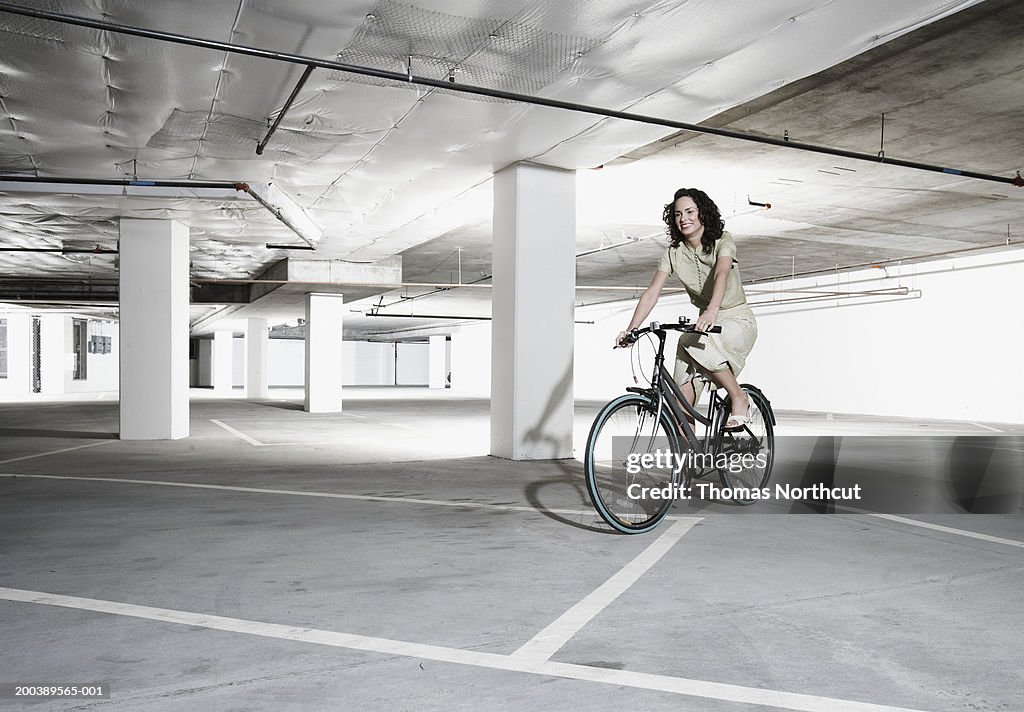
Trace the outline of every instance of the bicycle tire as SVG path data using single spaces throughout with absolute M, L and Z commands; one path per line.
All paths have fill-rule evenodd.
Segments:
M 774 416 L 769 402 L 758 389 L 743 383 L 742 388 L 752 403 L 750 423 L 742 430 L 733 432 L 723 430 L 731 410 L 731 400 L 727 395 L 715 415 L 713 430 L 716 435 L 715 451 L 717 460 L 723 460 L 717 469 L 722 486 L 731 493 L 730 500 L 735 503 L 746 506 L 768 497 L 752 495 L 756 489 L 762 494 L 770 479 L 775 454 L 774 431 Z
M 656 450 L 680 453 L 678 434 L 670 417 L 663 409 L 658 419 L 651 398 L 636 394 L 626 394 L 606 404 L 598 414 L 589 433 L 584 458 L 584 467 L 588 492 L 598 513 L 604 521 L 619 532 L 630 534 L 644 533 L 654 528 L 668 513 L 675 501 L 683 477 L 672 459 L 668 467 L 645 466 L 644 454 L 650 454 L 657 460 Z M 669 498 L 663 495 L 667 486 L 672 494 Z M 659 490 L 658 496 L 652 495 L 651 490 Z

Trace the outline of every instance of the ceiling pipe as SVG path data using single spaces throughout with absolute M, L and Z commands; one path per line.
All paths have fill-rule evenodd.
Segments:
M 905 286 L 896 288 L 842 293 L 841 291 L 831 295 L 811 295 L 796 297 L 788 297 L 783 299 L 754 301 L 749 303 L 750 308 L 767 307 L 797 303 L 811 303 L 824 301 L 828 302 L 849 299 L 862 299 L 872 297 L 893 297 L 920 296 L 920 290 L 911 290 Z
M 15 247 L 0 247 L 0 252 L 20 252 L 43 253 L 76 254 L 118 254 L 119 250 L 115 249 L 103 248 L 97 247 L 93 249 L 83 248 L 65 248 L 61 247 L 43 248 Z
M 880 268 L 885 265 L 904 262 L 911 264 L 927 259 L 983 250 L 1009 247 L 1013 245 L 1020 244 L 1020 240 L 1013 242 L 1008 238 L 1002 242 L 948 250 L 924 254 L 890 258 L 874 261 L 843 265 L 836 265 L 836 267 L 798 272 L 791 272 L 768 277 L 745 280 L 744 284 L 751 285 L 823 274 L 832 274 L 860 268 Z
M 653 125 L 786 148 L 945 174 L 1024 187 L 1024 179 L 1018 171 L 1016 176 L 1008 177 L 960 169 L 793 141 L 715 127 L 705 126 L 588 105 L 520 94 L 413 75 L 410 66 L 408 73 L 399 73 L 290 53 L 269 50 L 114 23 L 78 16 L 58 13 L 0 2 L 0 11 L 56 22 L 207 49 L 332 70 L 408 84 L 414 84 L 457 92 Z
M 136 187 L 160 187 L 179 188 L 240 190 L 239 186 L 244 184 L 226 181 L 188 181 L 166 180 L 112 179 L 27 176 L 9 175 L 0 175 L 0 182 L 80 185 L 101 186 Z
M 395 314 L 367 313 L 362 316 L 375 317 L 385 317 L 409 319 L 427 319 L 450 320 L 465 320 L 492 321 L 492 317 L 482 316 L 435 315 L 403 314 Z M 593 321 L 587 321 L 575 320 L 574 324 L 593 324 Z
M 275 206 L 271 204 L 244 182 L 218 181 L 145 180 L 130 179 L 79 178 L 0 175 L 0 182 L 15 183 L 92 186 L 142 187 L 199 189 L 216 189 L 233 190 L 246 193 L 276 218 L 280 222 L 306 243 L 306 246 L 275 246 L 276 249 L 303 249 L 316 250 L 316 245 Z
M 316 249 L 310 245 L 275 244 L 269 243 L 265 244 L 266 249 L 283 250 L 295 250 L 308 251 Z
M 315 67 L 311 65 L 307 65 L 301 77 L 293 89 L 291 93 L 263 140 L 258 143 L 256 150 L 256 155 L 262 155 L 265 148 L 270 139 L 276 131 L 280 123 L 289 110 L 297 95 L 308 79 Z
M 235 184 L 237 189 L 248 194 L 262 206 L 272 214 L 282 223 L 306 243 L 310 250 L 315 250 L 317 247 L 316 243 L 310 239 L 292 222 L 283 213 L 280 209 L 270 203 L 266 200 L 250 187 L 248 183 Z

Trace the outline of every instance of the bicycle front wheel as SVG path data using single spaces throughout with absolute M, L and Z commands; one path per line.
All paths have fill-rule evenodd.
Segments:
M 656 405 L 647 396 L 628 394 L 611 401 L 599 412 L 589 434 L 584 459 L 584 466 L 588 491 L 596 509 L 605 522 L 620 532 L 634 534 L 651 530 L 666 516 L 680 492 L 681 470 L 678 466 L 679 439 L 670 417 L 663 409 L 659 414 Z
M 727 431 L 723 429 L 731 409 L 730 399 L 726 397 L 717 413 L 713 428 L 717 436 L 716 459 L 723 487 L 731 492 L 731 500 L 737 504 L 750 505 L 764 498 L 763 491 L 768 485 L 774 461 L 775 448 L 773 427 L 774 419 L 769 402 L 760 391 L 743 383 L 742 387 L 751 402 L 750 421 L 741 430 Z

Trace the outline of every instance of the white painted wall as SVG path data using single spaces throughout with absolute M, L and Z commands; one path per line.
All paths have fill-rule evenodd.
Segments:
M 73 355 L 70 350 L 70 345 L 65 338 L 65 318 L 62 314 L 44 313 L 39 315 L 40 327 L 40 373 L 41 393 L 47 395 L 59 395 L 65 393 L 65 386 L 68 376 L 67 371 L 73 368 Z
M 342 366 L 343 385 L 377 386 L 378 385 L 395 385 L 395 344 L 382 342 L 344 341 L 343 345 Z M 270 339 L 268 354 L 269 384 L 273 387 L 302 387 L 304 380 L 304 341 L 291 339 Z M 410 352 L 405 358 L 414 358 L 416 352 Z
M 841 288 L 861 290 L 905 286 L 921 291 L 919 297 L 872 304 L 841 303 L 831 308 L 792 305 L 758 309 L 759 339 L 744 376 L 763 385 L 777 408 L 992 422 L 1024 423 L 1024 312 L 1024 249 L 985 255 L 977 255 L 888 269 L 889 278 L 878 268 L 843 276 Z M 835 277 L 796 281 L 799 286 L 836 287 Z
M 429 381 L 429 343 L 397 343 L 397 349 L 396 384 L 404 386 L 415 385 L 427 385 Z
M 491 383 L 491 329 L 490 322 L 479 322 L 456 328 L 451 335 L 450 351 L 451 388 L 453 393 L 466 397 L 489 398 Z
M 1024 423 L 1024 366 L 1019 358 L 1024 349 L 1024 279 L 1024 249 L 987 255 L 975 255 L 896 268 L 874 269 L 842 275 L 838 287 L 835 275 L 776 283 L 776 299 L 795 296 L 782 290 L 803 289 L 866 291 L 904 286 L 917 292 L 896 301 L 876 297 L 755 307 L 760 335 L 740 380 L 762 386 L 777 409 L 922 418 Z M 579 399 L 607 399 L 633 383 L 627 353 L 609 348 L 616 334 L 627 324 L 636 302 L 628 302 L 617 312 L 577 311 L 577 319 L 595 319 L 595 326 L 577 325 L 576 392 Z M 648 320 L 673 321 L 682 315 L 694 318 L 697 313 L 685 297 L 663 297 Z M 773 296 L 754 293 L 769 286 L 748 287 L 750 302 L 770 300 Z M 650 347 L 644 347 L 642 363 L 648 369 L 652 360 Z M 674 354 L 673 338 L 665 353 Z
M 969 256 L 889 269 L 887 274 L 877 269 L 842 275 L 839 289 L 858 291 L 904 286 L 920 292 L 896 301 L 873 298 L 756 308 L 760 335 L 740 380 L 761 386 L 778 409 L 987 422 L 1024 423 L 1024 293 L 1024 249 Z M 653 360 L 653 347 L 644 343 L 630 351 L 611 349 L 615 335 L 629 323 L 635 300 L 617 306 L 577 310 L 576 318 L 596 323 L 575 325 L 575 395 L 579 400 L 608 400 L 634 383 L 629 357 L 638 350 L 645 377 Z M 452 383 L 454 392 L 471 397 L 489 397 L 489 322 L 459 328 L 452 336 Z M 696 310 L 685 297 L 664 296 L 648 319 L 669 322 L 681 316 L 696 317 Z M 777 298 L 784 298 L 783 290 L 799 288 L 837 289 L 835 276 L 779 282 L 776 286 Z M 751 302 L 772 298 L 753 291 L 767 287 L 748 288 Z M 666 353 L 673 357 L 675 340 L 671 335 Z
M 343 384 L 348 385 L 395 385 L 395 344 L 382 342 L 344 341 Z
M 119 383 L 118 359 L 119 347 L 118 326 L 116 322 L 88 319 L 88 335 L 107 336 L 112 339 L 111 352 L 104 354 L 87 352 L 86 379 L 74 380 L 73 327 L 73 315 L 45 314 L 52 338 L 47 343 L 51 345 L 44 355 L 44 368 L 49 364 L 52 379 L 56 378 L 62 381 L 55 386 L 51 383 L 49 393 L 117 392 Z M 0 319 L 8 319 L 8 375 L 6 379 L 0 378 L 0 395 L 31 395 L 31 328 L 32 314 L 28 312 L 17 312 L 0 315 Z
M 31 389 L 31 315 L 26 312 L 13 312 L 11 313 L 0 313 L 0 319 L 6 319 L 7 323 L 8 366 L 6 378 L 0 378 L 0 395 L 28 395 Z
M 268 345 L 268 380 L 270 386 L 286 387 L 303 387 L 305 376 L 304 376 L 305 342 L 300 339 L 275 339 L 271 338 Z
M 69 393 L 118 391 L 119 382 L 119 330 L 116 322 L 89 319 L 87 332 L 89 336 L 103 336 L 112 338 L 110 353 L 87 353 L 86 373 L 87 379 L 75 381 L 73 367 L 74 363 L 73 348 L 73 318 L 69 316 L 65 320 L 65 341 L 70 367 L 65 373 L 65 392 Z

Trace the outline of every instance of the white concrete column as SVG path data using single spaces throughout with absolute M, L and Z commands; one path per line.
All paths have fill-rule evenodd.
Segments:
M 574 288 L 575 278 L 575 173 L 522 162 L 503 169 L 494 175 L 491 412 L 491 455 L 515 459 L 551 459 L 572 457 Z
M 428 371 L 428 387 L 433 389 L 438 388 L 442 389 L 446 387 L 447 365 L 446 366 L 447 354 L 447 339 L 445 335 L 429 336 Z
M 73 368 L 73 355 L 65 338 L 66 318 L 63 314 L 50 314 L 42 313 L 40 317 L 40 377 L 41 393 L 47 395 L 60 395 L 66 393 L 66 371 L 69 366 L 69 358 Z
M 26 312 L 16 312 L 12 313 L 0 313 L 0 319 L 6 320 L 7 328 L 7 377 L 0 380 L 0 393 L 15 395 L 25 395 L 31 393 L 31 315 Z
M 228 330 L 218 330 L 213 333 L 211 379 L 214 392 L 223 395 L 231 394 L 233 387 L 233 332 Z
M 189 228 L 178 221 L 121 218 L 120 225 L 120 438 L 127 440 L 179 439 L 189 436 Z
M 342 411 L 342 352 L 343 330 L 343 299 L 341 294 L 311 293 L 306 295 L 305 380 L 305 411 L 312 413 L 334 413 Z
M 268 323 L 266 319 L 248 318 L 246 324 L 245 342 L 246 352 L 246 372 L 245 377 L 246 397 L 250 399 L 261 399 L 269 397 L 268 361 L 269 345 L 269 338 Z

